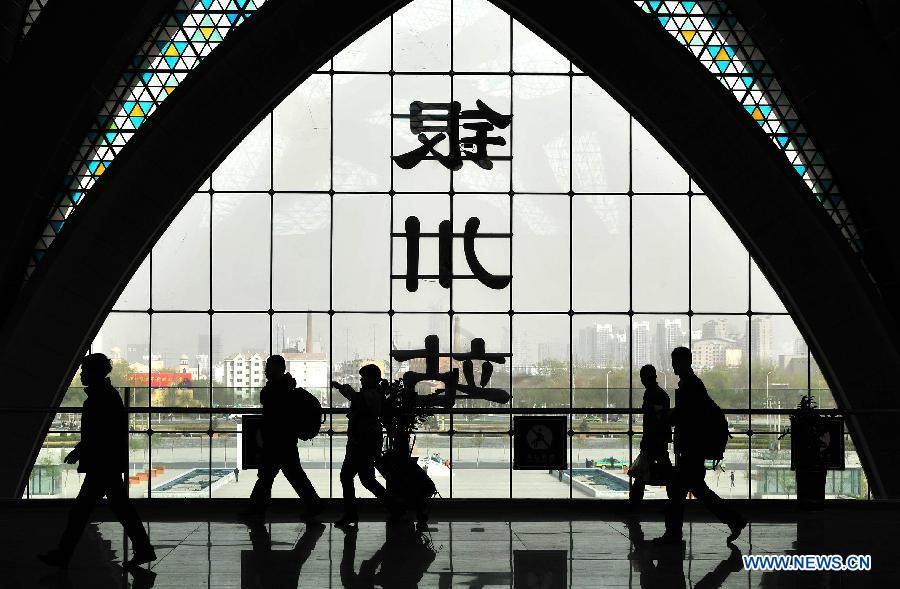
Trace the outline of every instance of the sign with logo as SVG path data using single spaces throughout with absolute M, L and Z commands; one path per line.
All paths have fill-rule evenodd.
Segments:
M 568 467 L 567 453 L 568 445 L 566 432 L 567 416 L 514 416 L 514 443 L 513 470 L 524 470 L 564 469 Z

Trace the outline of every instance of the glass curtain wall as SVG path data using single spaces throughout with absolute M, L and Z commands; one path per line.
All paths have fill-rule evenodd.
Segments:
M 126 394 L 131 417 L 130 489 L 133 497 L 248 497 L 256 472 L 240 470 L 241 413 L 257 411 L 265 357 L 280 352 L 300 385 L 319 396 L 330 417 L 320 437 L 300 445 L 303 463 L 321 496 L 340 497 L 338 473 L 346 444 L 345 400 L 327 386 L 332 379 L 358 385 L 358 367 L 375 362 L 392 379 L 417 366 L 391 360 L 391 351 L 423 348 L 426 335 L 438 335 L 441 353 L 467 352 L 479 337 L 487 352 L 512 353 L 504 364 L 494 364 L 489 386 L 509 391 L 513 400 L 504 405 L 469 398 L 434 416 L 416 438 L 416 449 L 443 497 L 626 497 L 629 482 L 623 468 L 635 457 L 642 432 L 640 366 L 652 363 L 670 396 L 678 385 L 668 357 L 675 346 L 690 346 L 697 370 L 715 400 L 728 412 L 733 434 L 722 469 L 707 478 L 723 496 L 784 497 L 793 494 L 785 416 L 748 411 L 792 408 L 811 391 L 825 407 L 834 402 L 801 334 L 772 288 L 709 198 L 644 127 L 590 78 L 526 28 L 485 0 L 416 0 L 367 32 L 299 86 L 241 142 L 186 204 L 118 299 L 91 347 L 114 359 L 113 383 Z M 511 469 L 512 417 L 527 412 L 568 416 L 570 468 L 561 472 Z M 80 406 L 83 396 L 76 377 L 39 455 L 30 496 L 74 496 L 79 476 L 60 460 L 78 439 L 79 415 L 64 408 Z M 848 468 L 832 496 L 867 497 L 865 479 L 848 435 Z M 473 248 L 477 262 L 493 277 L 512 276 L 502 289 L 475 280 L 463 237 L 472 218 L 480 222 Z M 418 280 L 409 280 L 410 217 L 420 224 Z M 441 223 L 450 229 L 450 265 L 442 264 Z M 281 477 L 274 488 L 275 496 L 293 496 Z

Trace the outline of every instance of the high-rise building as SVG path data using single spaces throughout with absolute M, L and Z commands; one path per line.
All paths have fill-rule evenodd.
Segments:
M 665 319 L 657 322 L 655 332 L 654 347 L 655 353 L 653 358 L 656 363 L 658 368 L 668 366 L 671 361 L 671 352 L 677 347 L 685 345 L 685 333 L 682 329 L 682 323 L 681 319 Z
M 772 334 L 771 317 L 767 316 L 756 316 L 752 318 L 750 328 L 750 353 L 752 361 L 764 364 L 768 364 L 773 361 L 772 348 Z
M 639 367 L 649 363 L 651 359 L 650 332 L 649 321 L 641 321 L 633 323 L 632 334 L 633 358 L 633 366 Z
M 727 338 L 727 321 L 724 319 L 713 319 L 707 321 L 702 324 L 702 328 L 701 339 L 723 339 Z

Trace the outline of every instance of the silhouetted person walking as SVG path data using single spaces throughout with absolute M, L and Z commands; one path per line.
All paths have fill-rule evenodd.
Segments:
M 349 401 L 347 442 L 345 458 L 340 473 L 340 477 L 343 493 L 344 514 L 335 524 L 339 526 L 355 525 L 358 521 L 358 515 L 355 503 L 354 477 L 358 475 L 363 486 L 379 499 L 386 499 L 386 489 L 375 478 L 375 461 L 380 454 L 383 442 L 381 418 L 383 394 L 379 386 L 381 382 L 381 371 L 374 363 L 360 367 L 361 387 L 358 392 L 349 385 L 333 381 L 332 385 Z
M 323 511 L 322 501 L 313 487 L 300 462 L 297 445 L 298 439 L 296 424 L 299 418 L 293 396 L 299 394 L 296 390 L 296 381 L 286 370 L 285 359 L 279 355 L 271 355 L 265 365 L 266 384 L 260 392 L 260 400 L 263 410 L 262 437 L 263 442 L 261 462 L 258 471 L 258 477 L 250 497 L 250 507 L 240 514 L 246 518 L 262 518 L 271 500 L 271 488 L 280 469 L 305 505 L 307 517 L 312 517 Z
M 704 450 L 710 437 L 715 435 L 715 424 L 711 420 L 715 406 L 700 379 L 691 368 L 692 357 L 689 348 L 679 347 L 671 353 L 673 370 L 680 378 L 675 394 L 675 407 L 670 416 L 674 429 L 674 446 L 676 462 L 672 480 L 667 489 L 669 500 L 665 514 L 666 532 L 656 542 L 680 542 L 682 537 L 683 514 L 685 497 L 689 491 L 706 506 L 716 517 L 731 528 L 727 543 L 736 539 L 747 523 L 746 519 L 726 505 L 724 501 L 707 486 L 704 479 L 706 474 Z
M 81 440 L 65 458 L 67 464 L 79 463 L 77 471 L 86 475 L 69 516 L 68 522 L 58 548 L 38 556 L 44 563 L 67 568 L 75 547 L 89 520 L 91 512 L 104 495 L 108 498 L 110 508 L 122 524 L 133 545 L 134 553 L 131 559 L 122 564 L 126 566 L 136 566 L 156 560 L 156 555 L 141 521 L 129 499 L 127 486 L 123 477 L 128 464 L 128 423 L 127 414 L 118 391 L 112 386 L 108 377 L 113 367 L 109 360 L 104 354 L 96 353 L 85 357 L 82 362 L 80 376 L 87 398 L 83 405 L 81 433 Z
M 671 427 L 669 423 L 670 401 L 668 394 L 658 385 L 656 368 L 649 364 L 640 368 L 640 379 L 645 388 L 642 404 L 643 430 L 640 446 L 640 455 L 644 465 L 644 473 L 648 473 L 654 469 L 668 471 L 670 466 L 668 455 L 668 443 L 672 440 Z M 645 487 L 648 481 L 643 474 L 633 478 L 629 496 L 632 508 L 639 506 L 643 498 Z

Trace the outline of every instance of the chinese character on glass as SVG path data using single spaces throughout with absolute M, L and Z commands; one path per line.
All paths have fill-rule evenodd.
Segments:
M 442 287 L 449 289 L 454 278 L 476 279 L 489 288 L 500 290 L 509 285 L 512 277 L 508 275 L 493 275 L 480 262 L 475 252 L 475 238 L 512 238 L 512 233 L 490 233 L 478 235 L 480 220 L 476 217 L 470 217 L 466 222 L 464 234 L 453 234 L 450 220 L 440 221 L 438 234 L 420 232 L 420 220 L 413 215 L 405 219 L 405 233 L 393 233 L 391 237 L 405 237 L 407 242 L 407 273 L 403 275 L 393 275 L 392 278 L 405 278 L 408 292 L 417 292 L 419 279 L 437 279 Z M 419 242 L 422 237 L 437 237 L 439 241 L 439 275 L 423 275 L 419 273 L 419 256 L 420 246 Z M 464 239 L 464 251 L 467 264 L 472 271 L 472 275 L 454 275 L 452 261 L 453 251 L 452 240 L 456 236 Z
M 390 357 L 399 362 L 406 362 L 414 360 L 424 360 L 424 371 L 408 370 L 403 376 L 404 386 L 413 391 L 418 383 L 424 381 L 441 382 L 445 386 L 431 394 L 417 397 L 417 403 L 423 406 L 441 406 L 448 408 L 453 406 L 457 398 L 480 399 L 502 404 L 508 403 L 510 399 L 509 393 L 503 389 L 487 387 L 493 373 L 493 363 L 504 363 L 512 355 L 508 353 L 486 353 L 484 339 L 476 338 L 472 340 L 469 352 L 453 353 L 440 353 L 439 348 L 439 339 L 437 335 L 430 335 L 425 338 L 425 345 L 424 349 L 402 350 L 393 350 Z M 459 384 L 459 369 L 447 366 L 447 370 L 441 371 L 441 358 L 448 358 L 462 362 L 465 383 Z M 473 360 L 483 360 L 479 382 L 475 380 Z
M 394 118 L 409 119 L 411 131 L 423 145 L 404 154 L 392 157 L 393 161 L 402 169 L 411 169 L 424 160 L 437 160 L 446 168 L 455 171 L 461 169 L 464 160 L 474 161 L 479 167 L 488 170 L 492 169 L 494 160 L 511 160 L 511 156 L 490 156 L 487 151 L 488 145 L 505 146 L 507 141 L 502 137 L 488 135 L 497 128 L 506 129 L 511 123 L 513 115 L 503 115 L 493 110 L 480 100 L 476 100 L 476 110 L 461 110 L 460 102 L 439 103 L 411 102 L 409 115 L 393 115 Z M 449 138 L 447 155 L 437 150 L 437 145 Z M 471 136 L 460 137 L 460 121 L 478 121 L 461 124 L 463 129 L 474 132 Z

